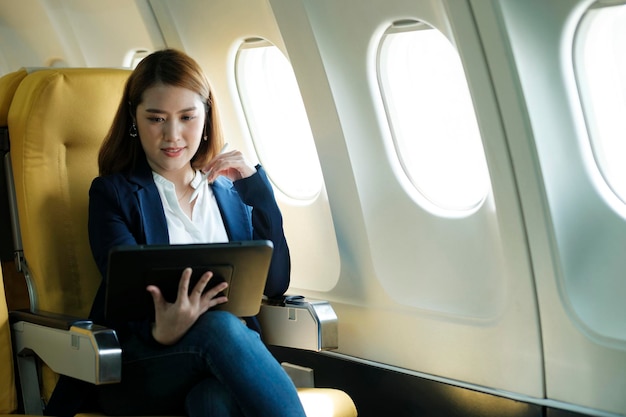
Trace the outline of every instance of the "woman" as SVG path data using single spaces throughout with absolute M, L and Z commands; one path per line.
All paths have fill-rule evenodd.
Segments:
M 217 111 L 210 87 L 197 62 L 179 51 L 169 49 L 152 53 L 140 63 L 127 81 L 122 100 L 109 133 L 102 145 L 99 156 L 99 175 L 91 185 L 89 210 L 89 234 L 92 251 L 102 276 L 107 277 L 107 257 L 112 246 L 133 244 L 202 243 L 257 239 L 272 240 L 274 247 L 265 293 L 269 296 L 283 295 L 289 284 L 290 258 L 282 227 L 282 218 L 268 180 L 261 166 L 252 167 L 238 150 L 219 153 L 223 143 Z M 225 288 L 225 282 L 203 293 L 211 278 L 209 271 L 188 294 L 191 270 L 186 269 L 181 276 L 178 297 L 174 304 L 167 303 L 156 286 L 147 286 L 155 305 L 155 322 L 105 323 L 116 329 L 123 350 L 122 383 L 97 387 L 97 401 L 102 411 L 114 415 L 267 416 L 305 416 L 293 383 L 260 340 L 257 322 L 252 318 L 240 319 L 227 312 L 207 310 L 227 300 L 216 295 Z M 104 323 L 104 282 L 93 304 L 91 318 L 97 323 Z M 202 172 L 209 173 L 204 182 Z

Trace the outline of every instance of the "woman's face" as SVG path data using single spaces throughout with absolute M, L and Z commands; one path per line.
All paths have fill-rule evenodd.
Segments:
M 144 91 L 141 103 L 137 106 L 136 115 L 136 122 L 140 140 L 149 164 L 153 171 L 172 181 L 179 175 L 188 175 L 190 162 L 199 147 L 206 117 L 204 104 L 200 95 L 185 88 L 162 84 L 158 84 Z

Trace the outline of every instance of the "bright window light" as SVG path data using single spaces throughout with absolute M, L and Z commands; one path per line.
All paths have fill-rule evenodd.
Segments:
M 469 211 L 480 205 L 489 191 L 490 182 L 480 134 L 462 64 L 456 50 L 448 39 L 438 31 L 426 25 L 415 22 L 400 29 L 394 27 L 387 32 L 381 45 L 379 57 L 379 80 L 397 154 L 406 175 L 413 185 L 431 203 L 444 210 Z
M 266 170 L 273 183 L 287 196 L 300 200 L 309 200 L 317 196 L 321 189 L 323 178 L 311 130 L 295 76 L 290 63 L 277 47 L 264 41 L 245 42 L 239 50 L 236 63 L 236 80 L 245 115 L 259 160 Z
M 605 180 L 612 190 L 622 201 L 626 202 L 626 22 L 626 5 L 596 8 L 589 10 L 579 29 L 576 40 L 576 72 L 592 147 L 596 163 Z

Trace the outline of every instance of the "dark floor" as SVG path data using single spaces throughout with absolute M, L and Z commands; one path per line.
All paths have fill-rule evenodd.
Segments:
M 360 417 L 526 417 L 583 417 L 583 415 L 566 411 L 551 409 L 535 404 L 526 403 L 435 381 L 314 352 L 278 347 L 269 347 L 279 362 L 286 362 L 314 369 L 315 386 L 337 388 L 346 392 L 355 402 Z

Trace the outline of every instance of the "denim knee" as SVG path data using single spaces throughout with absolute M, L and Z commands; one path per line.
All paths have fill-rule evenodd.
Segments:
M 193 327 L 197 327 L 201 329 L 202 332 L 206 332 L 210 334 L 216 333 L 223 334 L 237 333 L 247 329 L 246 325 L 241 319 L 226 311 L 216 310 L 212 310 L 205 313 L 199 317 Z
M 184 344 L 200 345 L 211 344 L 217 341 L 221 346 L 230 345 L 236 346 L 243 344 L 255 344 L 260 337 L 256 332 L 248 328 L 245 323 L 239 318 L 228 312 L 219 310 L 215 311 L 209 311 L 201 315 L 181 341 Z

